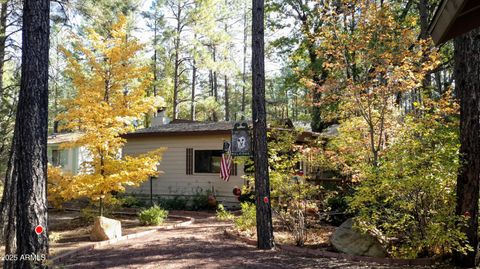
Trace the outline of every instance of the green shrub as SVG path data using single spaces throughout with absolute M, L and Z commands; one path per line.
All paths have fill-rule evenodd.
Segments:
M 116 198 L 119 200 L 121 207 L 128 208 L 132 208 L 141 207 L 145 205 L 145 203 L 139 199 L 133 196 L 123 196 L 125 197 Z
M 183 196 L 175 196 L 172 198 L 163 198 L 159 197 L 157 200 L 157 204 L 163 208 L 167 210 L 191 210 L 195 211 L 209 209 L 213 208 L 208 204 L 208 197 L 210 192 L 197 191 L 193 196 L 189 199 Z
M 242 204 L 241 202 L 241 207 L 242 215 L 234 219 L 235 226 L 237 229 L 242 230 L 246 230 L 253 229 L 256 225 L 256 209 L 255 204 L 251 203 L 243 202 Z
M 167 210 L 183 210 L 187 209 L 188 200 L 184 197 L 180 196 L 175 196 L 172 198 L 160 198 L 160 196 L 157 200 L 159 206 Z
M 348 198 L 354 195 L 354 190 L 353 186 L 346 185 L 344 186 L 335 186 L 333 190 L 329 190 L 330 192 L 336 194 L 329 197 L 326 202 L 326 212 L 333 212 L 334 214 L 326 216 L 325 221 L 331 224 L 336 226 L 340 226 L 343 222 L 355 215 L 348 211 L 349 207 L 348 202 Z
M 404 126 L 390 147 L 384 152 L 379 167 L 371 169 L 366 180 L 362 181 L 355 194 L 351 199 L 349 203 L 354 212 L 358 214 L 356 223 L 359 228 L 374 235 L 385 245 L 393 257 L 411 258 L 449 254 L 455 251 L 463 252 L 471 248 L 467 244 L 465 235 L 461 231 L 461 227 L 464 223 L 464 218 L 455 216 L 455 199 L 456 179 L 459 168 L 459 151 L 458 120 L 447 120 L 444 116 L 438 117 L 426 114 L 422 120 L 406 117 Z
M 216 218 L 221 221 L 225 221 L 232 220 L 234 219 L 234 215 L 228 211 L 226 210 L 222 204 L 219 204 L 217 208 L 216 214 Z
M 87 207 L 81 209 L 80 212 L 80 219 L 82 223 L 93 223 L 94 218 L 99 216 L 99 209 L 91 206 L 87 206 Z M 104 215 L 105 217 L 106 213 L 110 213 L 110 211 L 106 212 L 104 209 Z
M 192 210 L 194 211 L 210 209 L 211 207 L 208 202 L 208 198 L 209 194 L 208 192 L 203 192 L 199 191 L 193 196 L 190 202 L 191 202 L 187 208 L 188 210 Z
M 255 194 L 252 187 L 243 185 L 242 188 L 241 194 L 238 198 L 238 199 L 241 203 L 244 202 L 255 203 Z
M 308 225 L 306 215 L 307 208 L 313 208 L 317 211 L 319 210 L 320 200 L 325 198 L 321 196 L 322 188 L 311 183 L 302 176 L 298 175 L 297 164 L 303 161 L 307 161 L 305 152 L 296 145 L 296 138 L 299 133 L 295 129 L 288 132 L 282 131 L 276 131 L 270 132 L 269 150 L 270 182 L 272 187 L 271 196 L 271 201 L 272 211 L 275 212 L 283 227 L 287 228 L 292 234 L 297 245 L 302 246 L 306 239 L 307 229 Z
M 154 206 L 147 209 L 141 211 L 138 216 L 139 220 L 142 225 L 158 225 L 164 222 L 168 215 L 168 211 L 163 209 L 156 205 L 154 205 Z

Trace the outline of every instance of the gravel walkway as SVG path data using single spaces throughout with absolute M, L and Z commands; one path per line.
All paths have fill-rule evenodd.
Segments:
M 130 240 L 80 254 L 64 261 L 55 268 L 136 268 L 140 269 L 157 268 L 165 269 L 176 268 L 269 268 L 320 268 L 324 269 L 333 268 L 343 269 L 372 268 L 382 269 L 387 268 L 395 268 L 402 269 L 407 267 L 394 267 L 368 264 L 335 259 L 304 257 L 279 251 L 262 251 L 240 242 L 226 238 L 223 234 L 224 229 L 231 224 L 218 222 L 212 217 L 197 218 L 197 222 L 192 226 L 159 232 L 145 237 Z

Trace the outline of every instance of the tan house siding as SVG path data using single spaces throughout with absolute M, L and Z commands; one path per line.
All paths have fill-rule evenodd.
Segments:
M 222 150 L 223 141 L 230 140 L 230 135 L 208 134 L 179 134 L 166 136 L 129 137 L 123 149 L 123 155 L 138 155 L 162 147 L 167 147 L 158 170 L 162 171 L 158 179 L 153 179 L 153 194 L 161 196 L 177 196 L 175 195 L 188 196 L 214 189 L 218 201 L 227 205 L 232 205 L 238 203 L 237 199 L 232 192 L 234 187 L 240 187 L 244 184 L 243 173 L 243 165 L 237 163 L 237 175 L 232 175 L 228 182 L 223 181 L 217 173 L 199 173 L 187 174 L 187 148 L 192 148 L 195 155 L 195 150 Z M 150 182 L 146 181 L 140 186 L 126 189 L 128 193 L 133 193 L 150 195 Z M 193 157 L 193 167 L 195 161 Z

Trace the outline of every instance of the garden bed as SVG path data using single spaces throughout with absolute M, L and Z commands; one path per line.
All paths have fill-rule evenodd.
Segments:
M 80 212 L 67 210 L 49 210 L 49 225 L 50 255 L 52 256 L 56 256 L 68 251 L 86 246 L 93 242 L 89 238 L 93 223 L 89 223 L 82 220 Z M 113 218 L 120 221 L 122 225 L 122 235 L 127 235 L 149 230 L 160 227 L 180 223 L 181 220 L 169 217 L 164 223 L 159 226 L 141 226 L 134 210 L 129 210 L 123 214 L 114 214 Z

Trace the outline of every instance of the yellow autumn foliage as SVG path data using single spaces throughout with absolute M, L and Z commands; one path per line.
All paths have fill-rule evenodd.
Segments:
M 417 22 L 413 16 L 406 16 L 405 21 L 401 24 L 396 16 L 394 4 L 390 2 L 378 2 L 367 0 L 342 0 L 337 3 L 336 7 L 325 14 L 325 23 L 316 37 L 320 47 L 317 52 L 324 60 L 323 67 L 328 73 L 328 78 L 319 85 L 315 85 L 314 81 L 305 79 L 305 85 L 319 91 L 322 96 L 322 105 L 333 105 L 339 108 L 329 115 L 321 115 L 325 118 L 337 119 L 341 124 L 340 131 L 352 137 L 341 135 L 337 140 L 344 139 L 342 148 L 352 153 L 352 159 L 357 163 L 377 166 L 381 155 L 401 123 L 402 112 L 399 103 L 419 95 L 422 90 L 425 76 L 439 65 L 440 61 L 439 55 L 430 40 L 419 39 L 415 26 Z M 348 167 L 345 172 L 350 176 L 358 176 L 358 168 Z M 343 165 L 350 161 L 340 160 Z
M 63 201 L 83 197 L 87 197 L 93 200 L 101 198 L 108 198 L 112 192 L 125 192 L 125 186 L 137 186 L 151 176 L 158 175 L 157 167 L 161 159 L 162 153 L 165 149 L 161 148 L 139 156 L 126 156 L 121 159 L 121 150 L 125 142 L 121 135 L 134 130 L 134 122 L 140 120 L 145 114 L 153 111 L 161 105 L 162 99 L 146 97 L 146 90 L 151 86 L 152 80 L 147 66 L 139 64 L 135 59 L 142 46 L 137 40 L 127 35 L 126 28 L 126 17 L 120 17 L 117 23 L 113 25 L 108 37 L 104 37 L 89 29 L 88 42 L 81 42 L 77 37 L 73 52 L 62 48 L 68 63 L 66 71 L 71 79 L 77 92 L 76 97 L 65 102 L 67 111 L 57 117 L 63 124 L 62 129 L 79 132 L 83 134 L 80 138 L 75 141 L 61 145 L 65 147 L 83 147 L 88 151 L 90 159 L 82 164 L 78 175 L 62 173 L 61 169 L 50 166 L 48 170 L 49 182 L 49 201 L 57 206 Z

